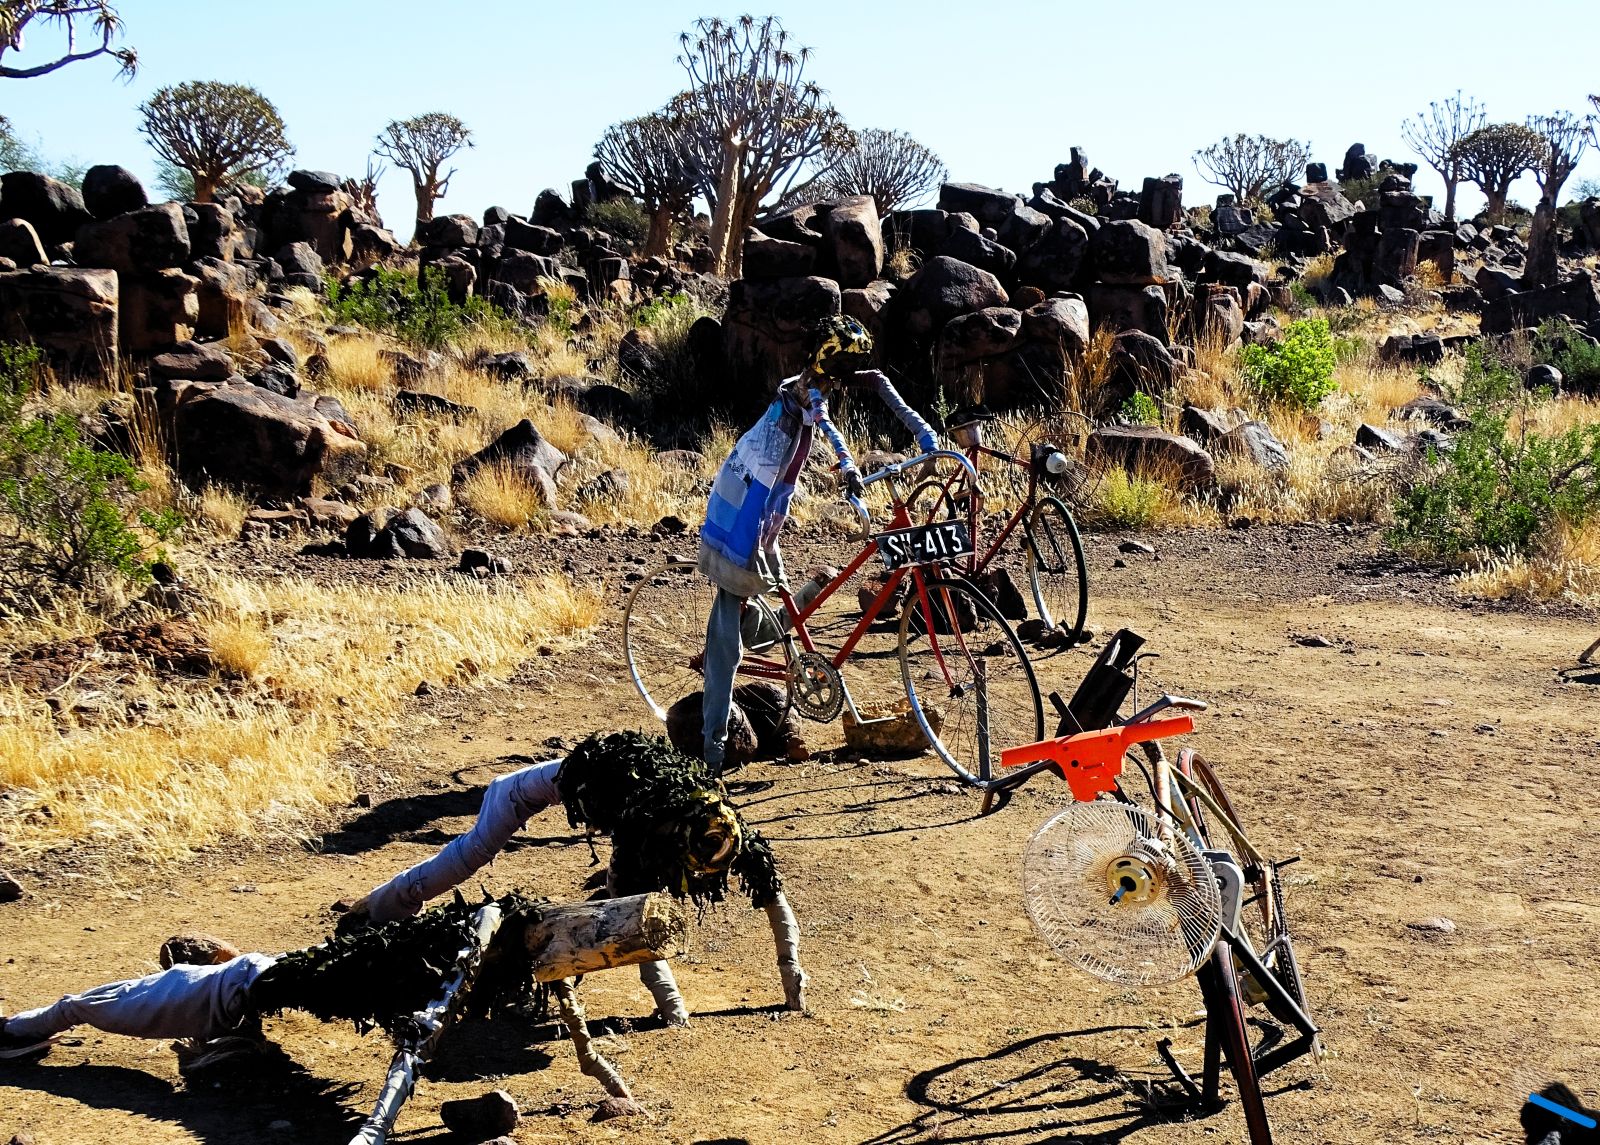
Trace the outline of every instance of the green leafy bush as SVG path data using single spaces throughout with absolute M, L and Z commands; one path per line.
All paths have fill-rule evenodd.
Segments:
M 1140 390 L 1135 390 L 1122 405 L 1120 415 L 1125 422 L 1132 425 L 1156 426 L 1161 424 L 1161 412 L 1159 406 L 1152 397 Z
M 27 410 L 27 398 L 40 372 L 40 355 L 34 347 L 0 346 L 0 591 L 11 605 L 48 596 L 59 589 L 102 590 L 120 580 L 138 584 L 149 580 L 151 562 L 146 542 L 132 527 L 140 524 L 157 543 L 170 537 L 182 522 L 175 513 L 134 509 L 134 496 L 145 489 L 127 458 L 84 444 L 76 421 L 68 414 L 37 414 Z
M 1288 325 L 1281 340 L 1271 345 L 1252 344 L 1241 348 L 1239 359 L 1243 376 L 1270 401 L 1312 410 L 1337 388 L 1333 375 L 1337 359 L 1337 350 L 1326 319 L 1319 317 L 1297 320 Z
M 1561 523 L 1579 527 L 1600 516 L 1600 425 L 1577 425 L 1551 436 L 1531 431 L 1515 417 L 1519 405 L 1538 400 L 1523 391 L 1516 373 L 1481 347 L 1470 348 L 1462 382 L 1447 395 L 1468 412 L 1473 424 L 1456 436 L 1452 450 L 1442 456 L 1430 454 L 1424 476 L 1397 496 L 1392 538 L 1401 545 L 1438 557 L 1459 558 L 1471 553 L 1505 556 L 1528 552 L 1542 536 Z
M 586 210 L 586 218 L 589 223 L 609 234 L 623 238 L 636 246 L 644 246 L 649 230 L 649 217 L 640 203 L 631 198 L 619 198 L 592 204 Z
M 1588 392 L 1600 392 L 1600 349 L 1567 321 L 1555 318 L 1541 325 L 1533 343 L 1533 358 L 1535 362 L 1552 365 L 1562 372 L 1564 386 Z
M 330 279 L 328 287 L 328 305 L 334 321 L 390 333 L 421 348 L 438 349 L 462 337 L 469 329 L 510 327 L 513 321 L 484 298 L 473 296 L 460 306 L 449 299 L 443 272 L 430 267 L 420 278 L 403 272 L 376 267 L 371 275 L 343 284 Z

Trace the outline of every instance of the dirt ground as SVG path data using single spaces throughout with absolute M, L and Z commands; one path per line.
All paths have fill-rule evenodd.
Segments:
M 1596 635 L 1594 618 L 1462 607 L 1438 581 L 1375 556 L 1371 539 L 1320 530 L 1258 531 L 1160 539 L 1160 560 L 1132 554 L 1116 569 L 1115 537 L 1094 540 L 1092 625 L 1101 633 L 1128 624 L 1159 650 L 1143 693 L 1169 688 L 1210 702 L 1193 740 L 1215 763 L 1266 853 L 1304 858 L 1284 873 L 1309 992 L 1331 1053 L 1319 1064 L 1296 1062 L 1271 1078 L 1269 1107 L 1280 1142 L 1517 1141 L 1517 1106 L 1533 1086 L 1561 1078 L 1592 1098 L 1600 1082 L 1600 882 L 1593 759 L 1600 744 L 1600 688 L 1558 674 Z M 502 1086 L 525 1110 L 518 1142 L 1238 1142 L 1245 1131 L 1235 1108 L 1198 1118 L 1145 1097 L 1171 1091 L 1154 1046 L 1170 1036 L 1182 1061 L 1199 1063 L 1198 993 L 1192 983 L 1133 993 L 1071 971 L 1034 935 L 1021 907 L 1018 860 L 1029 835 L 1067 796 L 1043 776 L 990 817 L 930 759 L 872 764 L 827 751 L 806 764 L 749 768 L 734 783 L 748 818 L 773 839 L 803 931 L 813 1013 L 787 1017 L 763 918 L 736 905 L 706 915 L 677 974 L 695 1017 L 689 1029 L 660 1029 L 633 971 L 592 975 L 582 990 L 587 1009 L 650 1117 L 590 1123 L 600 1095 L 553 1029 L 505 1021 L 457 1028 L 400 1121 L 399 1142 L 445 1141 L 438 1103 Z M 247 949 L 280 950 L 318 941 L 332 924 L 327 907 L 423 857 L 470 822 L 483 784 L 510 754 L 547 754 L 546 738 L 645 723 L 611 634 L 573 655 L 534 659 L 509 685 L 419 700 L 411 734 L 380 759 L 359 761 L 375 800 L 304 843 L 206 857 L 189 869 L 102 879 L 65 866 L 28 871 L 31 897 L 0 908 L 0 1013 L 42 1003 L 67 990 L 151 969 L 161 940 L 186 928 L 221 933 Z M 285 1056 L 245 1080 L 186 1089 L 168 1046 L 81 1031 L 37 1065 L 0 1068 L 0 1138 L 26 1131 L 41 1145 L 346 1141 L 375 1096 L 389 1054 L 384 1039 L 295 1016 L 269 1025 Z M 576 898 L 593 870 L 589 852 L 556 809 L 537 817 L 485 877 L 486 886 Z M 1080 649 L 1044 661 L 1043 683 L 1070 692 L 1091 658 Z M 639 543 L 592 559 L 606 572 L 672 547 Z M 809 726 L 816 748 L 838 748 L 839 728 Z

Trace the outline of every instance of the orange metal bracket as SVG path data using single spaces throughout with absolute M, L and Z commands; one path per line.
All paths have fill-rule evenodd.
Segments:
M 1122 769 L 1125 754 L 1134 744 L 1187 734 L 1193 730 L 1193 716 L 1184 714 L 1046 740 L 1001 751 L 1001 767 L 1015 767 L 1047 762 L 1068 784 L 1078 801 L 1091 801 L 1100 794 L 1113 791 Z

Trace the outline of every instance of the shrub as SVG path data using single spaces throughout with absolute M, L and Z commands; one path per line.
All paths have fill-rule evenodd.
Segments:
M 1540 327 L 1533 344 L 1533 359 L 1537 362 L 1552 365 L 1562 372 L 1564 387 L 1587 392 L 1600 392 L 1600 348 L 1564 319 L 1548 320 Z
M 485 299 L 474 296 L 459 306 L 448 298 L 443 272 L 431 267 L 419 277 L 377 266 L 369 277 L 357 278 L 345 285 L 331 279 L 328 288 L 329 309 L 335 322 L 387 332 L 420 347 L 438 349 L 458 339 L 474 328 L 508 329 L 512 320 Z
M 11 603 L 48 596 L 60 589 L 105 590 L 120 580 L 139 584 L 149 580 L 151 563 L 145 540 L 133 530 L 136 523 L 158 542 L 167 539 L 182 523 L 174 512 L 136 511 L 132 501 L 145 487 L 126 458 L 83 444 L 76 421 L 68 413 L 38 414 L 27 411 L 27 397 L 40 372 L 40 355 L 34 347 L 0 347 L 0 589 Z
M 1397 497 L 1393 538 L 1398 543 L 1438 557 L 1457 559 L 1472 554 L 1505 557 L 1530 552 L 1543 537 L 1560 528 L 1580 528 L 1600 516 L 1600 424 L 1576 425 L 1549 436 L 1512 423 L 1518 405 L 1535 399 L 1522 392 L 1516 373 L 1477 346 L 1469 350 L 1463 380 L 1449 395 L 1469 413 L 1473 425 L 1457 434 L 1452 449 L 1442 457 L 1430 453 L 1424 476 Z
M 1173 491 L 1157 480 L 1141 475 L 1133 475 L 1118 467 L 1113 467 L 1103 475 L 1095 491 L 1092 517 L 1095 523 L 1105 527 L 1139 529 L 1153 527 L 1173 506 L 1176 499 Z
M 1337 360 L 1335 347 L 1326 318 L 1296 320 L 1287 326 L 1281 340 L 1270 346 L 1255 344 L 1242 347 L 1239 358 L 1243 376 L 1269 400 L 1311 410 L 1337 388 L 1332 374 Z
M 1134 425 L 1157 426 L 1161 424 L 1161 412 L 1159 406 L 1152 397 L 1140 390 L 1135 390 L 1123 404 L 1120 411 L 1123 422 Z
M 642 205 L 634 199 L 625 197 L 590 204 L 586 212 L 586 219 L 592 225 L 612 235 L 624 238 L 634 245 L 642 248 L 648 236 L 650 219 Z

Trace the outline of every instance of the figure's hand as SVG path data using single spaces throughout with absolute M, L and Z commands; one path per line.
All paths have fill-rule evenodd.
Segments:
M 919 452 L 925 454 L 934 452 L 939 449 L 939 445 L 936 435 L 931 430 L 919 436 L 918 441 Z
M 859 499 L 864 497 L 866 489 L 865 483 L 859 471 L 852 467 L 844 472 L 843 477 L 847 495 Z

